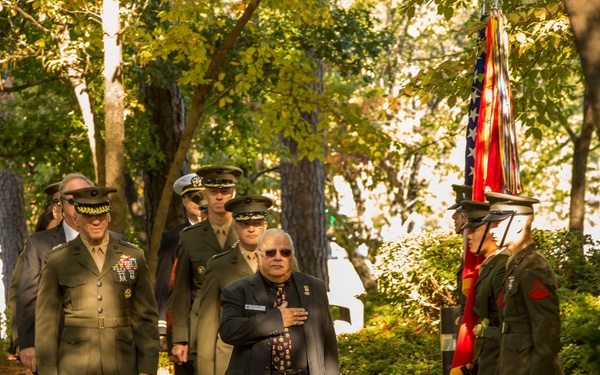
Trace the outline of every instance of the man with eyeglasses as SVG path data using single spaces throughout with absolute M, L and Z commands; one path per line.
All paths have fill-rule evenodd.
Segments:
M 205 167 L 197 171 L 197 175 L 201 178 L 203 190 L 202 195 L 208 203 L 208 219 L 200 223 L 187 227 L 181 232 L 177 251 L 177 265 L 175 269 L 175 279 L 172 294 L 172 336 L 173 344 L 172 353 L 177 364 L 196 361 L 197 323 L 201 289 L 206 271 L 206 264 L 211 257 L 228 249 L 238 240 L 237 234 L 231 229 L 233 220 L 232 213 L 225 209 L 225 203 L 234 197 L 237 178 L 243 174 L 242 170 L 236 167 L 218 165 Z
M 291 237 L 281 229 L 269 229 L 263 233 L 257 244 L 258 272 L 232 282 L 223 289 L 221 294 L 222 316 L 219 332 L 222 340 L 234 347 L 228 369 L 229 373 L 252 375 L 258 374 L 283 375 L 339 375 L 339 363 L 336 337 L 328 301 L 326 284 L 321 280 L 306 274 L 293 271 L 294 263 L 294 247 Z
M 37 298 L 38 286 L 45 255 L 54 247 L 77 237 L 79 228 L 75 220 L 75 211 L 72 196 L 64 193 L 67 191 L 95 185 L 86 177 L 79 173 L 73 173 L 66 176 L 59 185 L 60 201 L 62 209 L 62 222 L 54 228 L 32 234 L 27 238 L 23 253 L 23 263 L 20 277 L 17 288 L 17 301 L 16 305 L 17 315 L 18 341 L 21 362 L 35 374 L 37 370 L 35 347 L 35 311 Z
M 256 272 L 257 266 L 255 252 L 259 237 L 268 228 L 265 219 L 272 204 L 272 199 L 262 196 L 242 196 L 228 201 L 225 205 L 226 210 L 233 213 L 233 229 L 239 237 L 239 242 L 232 249 L 216 255 L 208 261 L 206 274 L 200 297 L 200 307 L 198 315 L 198 337 L 203 337 L 198 342 L 197 350 L 198 354 L 197 361 L 198 375 L 224 375 L 228 365 L 233 347 L 222 342 L 218 335 L 218 331 L 221 315 L 221 306 L 220 302 L 221 290 L 227 285 L 233 281 Z
M 531 235 L 534 212 L 533 205 L 539 203 L 539 199 L 490 192 L 485 194 L 487 199 L 491 203 L 489 214 L 484 218 L 484 222 L 491 222 L 490 233 L 499 248 L 507 248 L 511 254 L 507 261 L 502 296 L 498 300 L 502 313 L 500 355 L 496 374 L 503 375 L 537 374 L 544 375 L 563 375 L 558 354 L 560 350 L 560 313 L 556 278 L 548 261 L 537 251 Z
M 183 176 L 176 180 L 173 186 L 173 192 L 181 197 L 182 204 L 185 210 L 186 220 L 182 223 L 164 232 L 162 236 L 161 243 L 158 253 L 158 260 L 154 290 L 157 303 L 159 318 L 160 350 L 170 352 L 168 343 L 170 340 L 169 333 L 167 329 L 167 308 L 169 297 L 171 293 L 170 282 L 174 264 L 177 257 L 177 245 L 179 241 L 180 232 L 187 227 L 199 223 L 205 219 L 207 213 L 203 213 L 199 202 L 193 199 L 194 195 L 200 194 L 203 189 L 200 177 L 195 173 L 191 173 Z M 193 375 L 194 369 L 188 364 L 180 364 L 174 363 L 175 375 Z

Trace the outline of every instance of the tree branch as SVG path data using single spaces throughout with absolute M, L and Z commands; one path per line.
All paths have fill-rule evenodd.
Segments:
M 21 91 L 26 89 L 32 87 L 40 85 L 44 83 L 55 81 L 60 79 L 62 77 L 58 76 L 52 76 L 54 77 L 49 77 L 44 79 L 32 82 L 22 85 L 18 86 L 6 87 L 0 87 L 0 92 L 6 92 L 8 93 Z
M 12 9 L 16 11 L 21 14 L 24 18 L 28 20 L 36 27 L 44 32 L 44 33 L 51 34 L 51 31 L 46 28 L 42 25 L 28 13 L 24 11 L 24 10 L 17 6 L 12 5 L 9 3 L 5 4 L 5 5 L 7 9 Z

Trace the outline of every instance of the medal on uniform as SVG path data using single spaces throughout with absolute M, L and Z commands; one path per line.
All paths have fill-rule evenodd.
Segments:
M 308 285 L 304 285 L 304 294 L 308 296 L 309 294 L 310 296 L 310 290 Z
M 511 291 L 513 284 L 514 280 L 514 276 L 509 276 L 508 279 L 508 291 Z
M 138 268 L 136 258 L 132 257 L 128 255 L 122 255 L 119 260 L 116 264 L 112 266 L 112 270 L 117 272 L 119 278 L 119 282 L 126 282 L 127 280 L 126 275 L 128 271 L 131 280 L 135 280 L 136 276 L 136 272 Z

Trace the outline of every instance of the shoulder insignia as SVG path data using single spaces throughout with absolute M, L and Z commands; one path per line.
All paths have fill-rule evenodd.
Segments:
M 136 245 L 132 243 L 125 240 L 117 240 L 119 243 L 125 246 L 130 247 L 137 249 L 140 249 L 139 246 Z
M 209 260 L 213 260 L 219 258 L 223 256 L 231 253 L 233 249 L 234 248 L 231 248 L 227 250 L 216 254 L 212 256 Z
M 543 299 L 549 296 L 550 292 L 548 288 L 538 279 L 537 279 L 533 286 L 529 291 L 529 296 L 534 299 Z
M 205 222 L 204 221 L 191 225 L 189 225 L 184 228 L 180 231 L 180 234 L 187 231 L 194 229 L 203 227 Z
M 66 243 L 59 244 L 55 246 L 51 249 L 51 251 L 55 251 L 62 248 L 67 246 L 70 243 L 68 242 L 64 242 Z
M 69 244 L 68 242 L 64 242 L 64 243 L 59 244 L 53 247 L 52 250 L 57 250 L 68 245 Z
M 185 232 L 194 227 L 194 225 L 190 225 L 192 226 L 188 226 L 182 229 L 180 232 L 181 233 Z

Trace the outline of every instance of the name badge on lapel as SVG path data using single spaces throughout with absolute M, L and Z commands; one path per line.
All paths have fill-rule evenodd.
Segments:
M 266 311 L 266 306 L 259 305 L 255 305 L 247 304 L 245 306 L 245 310 L 258 311 Z

